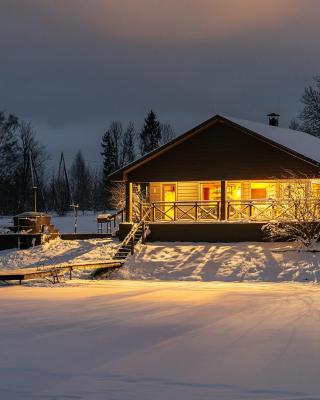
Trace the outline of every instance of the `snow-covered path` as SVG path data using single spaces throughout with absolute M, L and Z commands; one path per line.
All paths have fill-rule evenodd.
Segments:
M 70 282 L 63 287 L 4 287 L 0 289 L 1 308 L 0 313 L 1 328 L 0 333 L 0 399 L 50 399 L 176 400 L 215 399 L 219 400 L 252 399 L 296 399 L 319 399 L 320 389 L 319 371 L 320 359 L 320 289 L 317 285 L 292 283 L 265 284 L 255 283 L 100 281 L 90 283 Z

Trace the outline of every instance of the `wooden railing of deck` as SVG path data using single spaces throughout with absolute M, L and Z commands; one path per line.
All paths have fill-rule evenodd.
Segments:
M 140 209 L 140 219 L 144 218 L 146 211 L 150 209 L 148 219 L 148 221 L 180 221 L 187 220 L 198 221 L 211 220 L 215 221 L 220 219 L 220 201 L 176 201 L 174 202 L 153 202 L 149 204 L 141 204 Z
M 164 202 L 156 202 L 140 204 L 140 219 L 144 218 L 148 221 L 152 222 L 175 221 L 204 221 L 208 222 L 221 221 L 223 217 L 222 208 L 222 203 L 226 206 L 225 220 L 230 221 L 260 221 L 283 220 L 297 220 L 301 211 L 302 202 L 309 208 L 316 218 L 320 219 L 320 200 L 309 198 L 298 202 L 283 200 L 228 200 L 224 203 L 217 201 L 186 201 Z M 146 218 L 146 210 L 149 214 Z

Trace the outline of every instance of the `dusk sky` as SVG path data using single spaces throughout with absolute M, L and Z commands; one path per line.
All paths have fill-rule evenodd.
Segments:
M 281 114 L 281 125 L 285 127 L 300 110 L 299 99 L 305 86 L 312 83 L 312 77 L 320 73 L 319 29 L 320 0 L 54 0 L 0 0 L 0 43 L 1 47 L 0 108 L 31 122 L 36 129 L 39 140 L 44 143 L 55 162 L 62 149 L 70 160 L 79 148 L 91 163 L 100 162 L 100 138 L 112 120 L 119 119 L 125 124 L 132 119 L 139 129 L 143 123 L 143 119 L 151 107 L 155 110 L 161 122 L 170 123 L 178 134 L 217 113 L 264 122 L 268 112 L 276 111 Z

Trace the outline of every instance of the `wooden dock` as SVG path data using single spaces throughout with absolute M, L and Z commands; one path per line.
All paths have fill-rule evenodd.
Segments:
M 79 264 L 57 265 L 39 268 L 26 268 L 14 270 L 0 270 L 0 281 L 19 281 L 20 285 L 24 280 L 38 279 L 49 278 L 53 278 L 53 282 L 55 282 L 56 277 L 60 274 L 67 272 L 69 272 L 70 279 L 72 279 L 72 271 L 77 270 L 88 270 L 102 271 L 107 269 L 120 268 L 124 264 L 124 260 L 108 260 L 103 262 L 98 262 Z

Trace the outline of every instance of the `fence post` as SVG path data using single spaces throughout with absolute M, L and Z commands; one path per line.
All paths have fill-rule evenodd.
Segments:
M 198 218 L 198 202 L 195 202 L 195 219 L 197 222 Z
M 135 254 L 134 253 L 134 236 L 133 234 L 131 241 L 131 255 Z
M 249 204 L 249 217 L 251 220 L 252 214 L 252 201 L 250 201 Z
M 177 212 L 176 207 L 176 202 L 174 202 L 173 205 L 174 217 L 174 221 L 176 221 L 176 210 Z
M 220 182 L 221 186 L 221 207 L 220 218 L 221 220 L 225 220 L 226 218 L 226 182 L 227 181 L 223 180 Z

